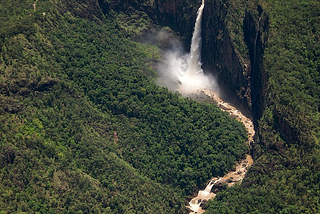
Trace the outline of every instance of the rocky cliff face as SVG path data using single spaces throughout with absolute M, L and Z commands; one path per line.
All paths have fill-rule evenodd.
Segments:
M 218 75 L 220 82 L 235 93 L 236 93 L 244 108 L 251 111 L 255 122 L 261 117 L 264 106 L 267 76 L 263 68 L 263 55 L 267 40 L 268 24 L 268 18 L 260 6 L 246 9 L 243 13 L 236 14 L 232 5 L 232 1 L 208 0 L 206 3 L 203 19 L 203 43 L 202 41 L 203 49 L 202 58 L 204 70 L 213 72 Z M 239 50 L 241 45 L 235 43 L 239 37 L 242 41 L 243 45 L 248 51 Z M 234 15 L 233 19 L 229 17 Z
M 211 72 L 218 76 L 219 82 L 236 94 L 245 109 L 252 113 L 255 121 L 259 119 L 263 110 L 266 82 L 267 78 L 262 66 L 264 48 L 266 44 L 266 33 L 268 29 L 268 19 L 261 7 L 253 8 L 251 12 L 245 12 L 243 16 L 233 18 L 239 25 L 242 30 L 233 29 L 230 18 L 230 14 L 234 15 L 234 11 L 230 11 L 233 4 L 232 0 L 225 1 L 217 0 L 206 0 L 203 17 L 202 36 L 202 57 L 203 67 L 206 72 Z M 186 49 L 189 48 L 196 16 L 196 12 L 202 1 L 180 0 L 136 0 L 132 1 L 124 0 L 120 2 L 111 0 L 99 0 L 99 4 L 106 14 L 110 8 L 119 12 L 130 13 L 134 10 L 143 11 L 157 24 L 164 26 L 170 26 L 174 31 L 179 32 L 185 44 Z M 239 47 L 235 43 L 235 37 L 240 36 L 236 34 L 241 34 L 241 39 L 247 52 L 239 50 Z
M 263 57 L 264 51 L 267 41 L 267 36 L 269 24 L 267 15 L 264 12 L 262 8 L 259 5 L 257 8 L 258 14 L 254 15 L 247 11 L 244 18 L 244 22 L 243 26 L 244 32 L 244 39 L 246 43 L 249 50 L 250 61 L 251 65 L 251 88 L 252 110 L 252 114 L 255 119 L 259 119 L 262 115 L 266 90 L 267 75 L 263 67 Z
M 203 21 L 203 30 L 202 55 L 203 67 L 205 71 L 210 71 L 218 75 L 218 79 L 228 88 L 235 92 L 241 101 L 242 105 L 249 110 L 251 109 L 251 96 L 250 79 L 251 65 L 250 61 L 244 59 L 238 52 L 235 47 L 230 35 L 230 30 L 227 25 L 227 20 L 228 6 L 225 2 L 217 0 L 212 1 L 207 1 L 204 12 Z

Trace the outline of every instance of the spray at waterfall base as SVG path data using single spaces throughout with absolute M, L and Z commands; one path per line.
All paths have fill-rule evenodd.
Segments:
M 164 54 L 164 61 L 158 65 L 158 71 L 159 77 L 157 81 L 159 85 L 166 87 L 170 90 L 175 91 L 179 91 L 182 95 L 187 96 L 198 91 L 198 90 L 207 89 L 213 90 L 217 93 L 219 92 L 217 82 L 213 76 L 205 75 L 201 67 L 201 25 L 202 17 L 204 6 L 204 1 L 198 10 L 190 48 L 190 53 L 185 54 L 182 50 L 181 45 L 174 45 L 174 48 Z

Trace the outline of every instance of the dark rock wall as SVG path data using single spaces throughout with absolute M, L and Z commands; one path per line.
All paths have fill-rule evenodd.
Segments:
M 192 36 L 194 25 L 196 18 L 196 13 L 201 4 L 201 0 L 184 0 L 186 1 L 180 0 L 156 0 L 156 11 L 159 24 L 163 26 L 170 26 L 174 31 L 179 32 L 182 38 L 184 43 L 187 50 L 190 48 L 190 43 Z
M 266 73 L 263 68 L 263 57 L 264 51 L 267 41 L 268 28 L 269 24 L 268 22 L 268 18 L 260 6 L 257 7 L 258 15 L 256 17 L 249 12 L 246 12 L 243 28 L 244 28 L 244 38 L 246 43 L 249 50 L 250 59 L 251 63 L 251 88 L 252 110 L 253 119 L 258 120 L 262 115 L 263 109 L 265 104 L 264 99 L 265 101 L 266 87 L 267 77 Z
M 219 82 L 236 94 L 241 103 L 243 108 L 251 112 L 255 123 L 261 116 L 263 111 L 266 89 L 267 75 L 263 68 L 263 56 L 265 47 L 267 42 L 268 26 L 268 18 L 266 14 L 260 6 L 253 8 L 248 8 L 243 19 L 243 32 L 244 40 L 248 48 L 249 56 L 244 56 L 239 53 L 231 37 L 231 31 L 228 18 L 227 17 L 231 1 L 211 0 L 207 0 L 203 17 L 202 39 L 202 57 L 203 67 L 205 71 L 212 72 L 218 76 Z
M 231 90 L 237 95 L 243 106 L 245 108 L 250 111 L 251 109 L 250 66 L 250 62 L 245 62 L 235 48 L 231 38 L 226 19 L 227 15 L 228 7 L 225 1 L 215 0 L 207 1 L 205 6 L 203 18 L 202 43 L 202 57 L 203 67 L 205 71 L 212 72 L 217 75 L 220 83 Z

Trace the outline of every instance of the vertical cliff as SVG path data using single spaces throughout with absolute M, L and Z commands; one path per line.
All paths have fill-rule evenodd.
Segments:
M 264 106 L 267 76 L 263 68 L 263 55 L 267 40 L 268 24 L 268 18 L 262 7 L 254 4 L 249 5 L 246 1 L 236 1 L 207 0 L 204 13 L 203 28 L 203 52 L 202 56 L 203 66 L 206 71 L 210 71 L 217 75 L 221 84 L 230 89 L 236 94 L 244 107 L 251 112 L 255 122 L 261 117 Z
M 230 24 L 228 19 L 230 7 L 227 2 L 218 0 L 213 0 L 211 1 L 206 1 L 206 5 L 203 19 L 203 51 L 202 56 L 203 66 L 205 71 L 210 71 L 218 75 L 218 78 L 221 83 L 236 93 L 244 106 L 250 110 L 251 108 L 250 67 L 251 63 L 245 53 L 241 56 L 231 36 L 232 31 L 234 30 Z M 237 33 L 241 34 L 241 30 Z
M 253 12 L 246 11 L 243 23 L 244 37 L 244 41 L 246 42 L 249 52 L 251 67 L 251 88 L 252 110 L 252 114 L 255 119 L 259 119 L 262 115 L 266 90 L 267 75 L 263 67 L 263 57 L 264 51 L 267 41 L 267 36 L 269 24 L 268 18 L 261 6 L 258 5 L 255 11 Z

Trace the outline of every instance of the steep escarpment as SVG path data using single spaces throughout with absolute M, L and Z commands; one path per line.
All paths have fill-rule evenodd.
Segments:
M 206 0 L 205 3 L 202 31 L 202 57 L 203 67 L 206 72 L 215 74 L 219 77 L 220 83 L 237 95 L 243 106 L 246 110 L 251 111 L 251 81 L 252 63 L 253 59 L 250 58 L 247 45 L 244 39 L 244 33 L 243 22 L 247 5 L 244 0 L 241 4 L 242 9 L 236 9 L 237 5 L 233 4 L 233 1 Z M 191 36 L 197 9 L 202 1 L 182 1 L 178 0 L 172 1 L 153 1 L 143 0 L 145 1 L 122 2 L 104 1 L 99 1 L 102 8 L 107 8 L 116 11 L 118 15 L 120 26 L 123 19 L 135 23 L 140 27 L 141 31 L 133 33 L 129 28 L 123 27 L 131 36 L 135 36 L 147 31 L 155 24 L 159 24 L 163 26 L 168 26 L 175 31 L 179 33 L 184 42 L 185 49 L 188 50 L 190 46 Z M 146 15 L 150 21 L 148 25 L 140 19 Z M 251 28 L 247 31 L 257 31 Z M 145 26 L 144 30 L 140 26 Z M 259 68 L 255 67 L 255 70 Z
M 228 90 L 235 94 L 241 102 L 242 107 L 253 114 L 255 122 L 261 117 L 264 103 L 266 87 L 266 73 L 263 68 L 263 54 L 267 40 L 268 24 L 268 17 L 261 7 L 254 4 L 250 5 L 245 1 L 231 1 L 207 0 L 205 3 L 202 28 L 202 60 L 204 70 L 217 76 L 221 85 Z M 120 2 L 108 0 L 100 1 L 99 3 L 105 14 L 109 14 L 111 10 L 116 12 L 115 16 L 118 23 L 129 35 L 135 37 L 147 32 L 158 24 L 162 26 L 168 26 L 175 31 L 179 33 L 183 40 L 186 50 L 190 47 L 191 34 L 196 14 L 196 10 L 199 6 L 201 2 L 195 1 L 153 1 L 143 0 L 130 2 L 126 1 Z M 125 24 L 125 22 L 132 22 L 131 26 L 138 26 L 132 29 Z
M 251 109 L 251 89 L 250 87 L 251 83 L 250 79 L 251 69 L 251 62 L 247 55 L 245 44 L 243 44 L 243 33 L 242 28 L 238 29 L 237 35 L 233 33 L 232 25 L 231 26 L 230 14 L 233 7 L 228 4 L 231 2 L 219 1 L 206 1 L 206 5 L 204 13 L 203 30 L 203 43 L 202 41 L 203 50 L 202 57 L 204 70 L 208 72 L 212 72 L 217 75 L 220 82 L 224 87 L 228 88 L 236 94 L 241 101 L 243 106 L 249 110 Z M 235 36 L 241 37 L 240 38 L 239 46 L 242 46 L 243 51 L 241 53 L 234 40 L 237 39 Z M 240 15 L 242 14 L 234 14 L 234 16 Z M 241 20 L 241 16 L 237 18 Z M 233 24 L 239 24 L 238 22 Z
M 222 175 L 233 167 L 235 161 L 241 159 L 247 150 L 245 128 L 212 105 L 198 103 L 182 97 L 154 84 L 155 73 L 150 65 L 159 59 L 159 48 L 129 39 L 146 32 L 158 24 L 169 26 L 180 33 L 188 47 L 196 14 L 200 1 L 102 0 L 74 1 L 48 0 L 41 1 L 25 0 L 12 2 L 2 1 L 0 12 L 0 212 L 59 213 L 185 213 L 186 196 L 193 193 L 212 177 Z M 320 2 L 312 0 L 292 0 L 284 1 L 206 0 L 203 29 L 203 66 L 217 74 L 222 82 L 234 91 L 249 109 L 251 104 L 257 132 L 253 152 L 255 161 L 242 183 L 219 193 L 214 200 L 206 204 L 208 213 L 320 213 L 320 163 L 320 51 Z
M 268 16 L 259 4 L 254 11 L 246 11 L 243 23 L 244 41 L 246 42 L 249 52 L 251 68 L 250 76 L 251 80 L 251 86 L 252 113 L 252 114 L 255 119 L 255 123 L 261 116 L 264 108 L 267 83 L 267 75 L 263 65 L 263 60 L 264 50 L 266 46 L 268 37 L 268 31 L 269 25 L 268 20 Z
M 222 175 L 231 170 L 235 162 L 243 157 L 247 150 L 245 128 L 233 118 L 219 110 L 216 106 L 197 102 L 182 97 L 156 85 L 154 81 L 156 74 L 152 68 L 152 63 L 159 59 L 159 47 L 131 40 L 130 35 L 137 35 L 153 24 L 149 15 L 148 6 L 135 1 L 99 1 L 95 0 L 81 1 L 67 1 L 54 0 L 40 1 L 26 0 L 17 2 L 2 2 L 0 10 L 0 191 L 0 212 L 53 213 L 186 213 L 186 195 L 190 195 L 199 187 L 212 177 Z
M 294 0 L 285 2 L 279 1 L 213 1 L 207 0 L 203 18 L 203 47 L 202 60 L 204 69 L 218 75 L 219 80 L 238 95 L 243 105 L 252 112 L 257 131 L 256 142 L 253 151 L 255 163 L 241 187 L 229 190 L 217 196 L 216 201 L 209 205 L 209 212 L 215 212 L 222 209 L 229 213 L 246 213 L 254 211 L 264 212 L 266 206 L 271 213 L 286 212 L 319 212 L 319 205 L 316 201 L 319 196 L 317 191 L 319 175 L 318 171 L 320 162 L 319 149 L 320 128 L 319 105 L 319 40 L 319 3 L 311 0 L 301 2 Z M 237 203 L 236 207 L 227 207 L 231 203 Z M 240 203 L 238 197 L 243 197 Z

